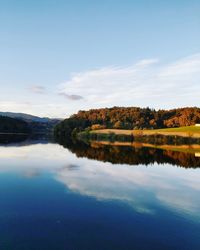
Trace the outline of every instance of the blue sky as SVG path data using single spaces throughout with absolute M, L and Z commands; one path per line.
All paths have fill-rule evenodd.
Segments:
M 142 1 L 126 0 L 122 1 L 114 0 L 89 1 L 85 0 L 52 0 L 18 1 L 0 0 L 0 84 L 1 88 L 0 95 L 0 111 L 6 111 L 25 112 L 42 116 L 65 117 L 81 109 L 118 105 L 119 106 L 149 106 L 153 108 L 165 108 L 189 106 L 198 106 L 200 102 L 198 95 L 200 88 L 200 1 L 194 0 Z

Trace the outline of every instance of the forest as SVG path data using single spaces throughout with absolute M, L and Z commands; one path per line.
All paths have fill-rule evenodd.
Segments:
M 29 133 L 30 131 L 30 129 L 27 122 L 17 119 L 8 117 L 0 116 L 0 133 Z
M 148 108 L 130 107 L 115 107 L 111 108 L 92 109 L 88 111 L 80 111 L 76 114 L 75 114 L 56 125 L 54 131 L 56 136 L 63 135 L 72 135 L 75 133 L 88 129 L 92 130 L 93 129 L 115 128 L 116 129 L 148 129 L 171 128 L 183 126 L 188 126 L 193 125 L 200 122 L 200 108 L 194 107 L 190 107 L 167 110 L 157 110 Z
M 40 134 L 48 134 L 52 133 L 54 126 L 60 122 L 60 120 L 58 119 L 42 118 L 22 113 L 2 112 L 0 112 L 0 133 L 19 133 Z

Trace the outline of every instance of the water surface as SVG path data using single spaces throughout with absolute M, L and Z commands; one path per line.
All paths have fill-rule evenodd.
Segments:
M 184 153 L 179 155 L 157 149 L 153 151 L 145 148 L 135 149 L 128 147 L 100 147 L 81 144 L 71 144 L 65 148 L 61 145 L 43 139 L 17 142 L 0 145 L 0 249 L 78 249 L 196 249 L 200 249 L 200 177 L 199 158 L 193 155 Z

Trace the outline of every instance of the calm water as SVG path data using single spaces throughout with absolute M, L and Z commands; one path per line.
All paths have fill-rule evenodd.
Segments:
M 15 142 L 0 146 L 0 249 L 13 250 L 68 249 L 72 250 L 87 249 L 168 249 L 200 249 L 200 158 L 190 154 L 169 152 L 159 150 L 137 149 L 126 147 L 100 147 L 81 144 L 75 145 L 66 144 L 67 148 L 55 143 L 48 143 L 45 139 L 38 141 Z

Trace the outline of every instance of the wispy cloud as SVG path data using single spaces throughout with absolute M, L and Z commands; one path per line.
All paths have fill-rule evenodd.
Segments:
M 77 92 L 84 96 L 85 103 L 77 104 L 76 109 L 100 107 L 117 105 L 126 106 L 148 106 L 156 108 L 168 108 L 184 106 L 195 106 L 199 105 L 200 79 L 200 54 L 196 54 L 167 64 L 163 64 L 156 59 L 146 59 L 139 61 L 132 65 L 124 67 L 111 66 L 72 74 L 69 80 L 60 86 L 62 94 L 68 96 L 68 93 L 75 97 Z
M 38 85 L 33 85 L 29 87 L 29 91 L 33 92 L 31 93 L 40 94 L 44 94 L 46 90 L 45 87 Z
M 66 111 L 66 107 L 64 104 L 57 102 L 58 103 L 55 102 L 39 101 L 37 98 L 35 102 L 34 98 L 31 102 L 15 101 L 0 101 L 0 111 L 5 112 L 20 112 L 43 117 L 53 117 L 51 118 L 59 117 L 57 118 L 65 117 L 68 115 Z
M 83 97 L 79 95 L 74 94 L 70 95 L 65 93 L 66 92 L 62 92 L 58 94 L 62 96 L 63 96 L 68 99 L 71 100 L 75 101 L 83 99 Z
M 161 108 L 171 108 L 187 106 L 199 106 L 200 102 L 200 53 L 167 63 L 163 63 L 160 59 L 146 59 L 135 62 L 133 65 L 125 66 L 111 66 L 89 70 L 84 72 L 73 73 L 67 81 L 57 86 L 54 93 L 49 91 L 40 85 L 34 85 L 29 88 L 29 96 L 24 88 L 24 94 L 9 99 L 5 97 L 0 100 L 0 111 L 23 112 L 41 116 L 59 117 L 66 117 L 80 110 L 95 108 L 118 106 L 133 106 L 150 107 L 158 109 Z M 37 98 L 33 98 L 33 94 L 38 94 Z

